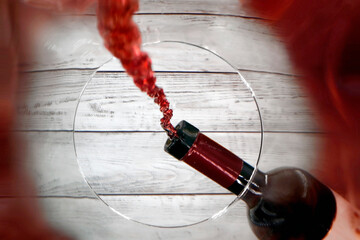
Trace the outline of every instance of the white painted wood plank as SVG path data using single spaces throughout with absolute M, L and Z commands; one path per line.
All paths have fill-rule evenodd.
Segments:
M 76 137 L 78 154 L 86 175 L 90 179 L 93 186 L 99 193 L 108 194 L 121 194 L 128 193 L 134 194 L 195 193 L 227 193 L 227 191 L 181 162 L 163 152 L 165 137 L 163 133 L 78 133 Z M 78 168 L 73 148 L 72 133 L 66 132 L 27 132 L 18 134 L 25 137 L 29 144 L 29 156 L 27 160 L 37 184 L 39 195 L 44 196 L 93 196 L 83 180 Z M 306 169 L 313 169 L 312 163 L 316 160 L 321 134 L 277 133 L 266 133 L 263 156 L 260 165 L 260 170 L 267 171 L 279 167 L 287 166 L 300 167 Z M 257 153 L 258 141 L 258 133 L 207 133 L 208 136 L 253 164 Z
M 246 16 L 251 17 L 254 13 L 250 13 L 242 6 L 241 1 L 227 0 L 201 0 L 197 1 L 191 0 L 173 0 L 169 1 L 149 0 L 140 0 L 140 9 L 139 13 L 176 13 L 180 14 L 191 13 L 197 13 L 216 14 L 225 15 Z
M 144 42 L 150 42 L 158 40 L 178 40 L 188 42 L 207 47 L 215 51 L 223 57 L 233 63 L 237 68 L 241 69 L 285 73 L 292 73 L 293 71 L 286 52 L 282 43 L 269 29 L 264 26 L 264 22 L 259 20 L 232 17 L 210 16 L 200 16 L 184 15 L 164 16 L 160 15 L 155 18 L 148 14 L 143 16 L 136 16 L 135 20 L 139 25 L 143 35 Z
M 19 101 L 17 110 L 18 116 L 18 128 L 22 129 L 53 130 L 67 130 L 71 129 L 75 110 L 76 103 L 85 84 L 91 77 L 95 70 L 66 70 L 64 71 L 56 71 L 33 73 L 22 73 L 21 77 L 21 81 L 19 85 Z
M 163 227 L 167 227 L 184 226 L 202 222 L 219 214 L 235 200 L 236 196 L 231 194 L 232 195 L 157 195 L 117 196 L 101 196 L 102 199 L 108 203 L 111 207 L 127 217 L 133 220 L 141 223 Z
M 83 16 L 63 16 L 59 15 L 49 18 L 44 21 L 44 17 L 40 14 L 32 17 L 27 23 L 27 27 L 22 33 L 23 38 L 27 39 L 27 43 L 31 49 L 31 54 L 26 55 L 19 59 L 19 66 L 21 71 L 38 71 L 56 69 L 70 69 L 79 68 L 83 69 L 96 68 L 112 57 L 105 49 L 102 43 L 102 39 L 98 33 L 96 26 L 96 18 Z M 38 26 L 41 22 L 41 27 Z
M 260 71 L 287 73 L 293 72 L 285 50 L 280 40 L 275 37 L 272 32 L 263 25 L 263 21 L 245 18 L 201 15 L 145 15 L 136 15 L 135 19 L 141 29 L 143 42 L 152 42 L 162 40 L 172 40 L 183 41 L 205 46 L 217 52 L 226 59 L 232 62 L 237 68 Z M 73 68 L 92 68 L 97 67 L 111 58 L 109 53 L 105 50 L 96 28 L 96 16 L 60 16 L 54 20 L 47 23 L 37 32 L 32 34 L 34 38 L 34 53 L 33 60 L 22 62 L 21 66 L 25 70 L 39 70 Z M 112 67 L 117 69 L 117 64 Z
M 182 42 L 160 42 L 158 43 L 150 43 L 143 46 L 143 50 L 147 52 L 152 59 L 152 67 L 154 71 L 179 72 L 237 72 L 230 65 L 214 54 L 197 46 L 190 45 Z M 99 68 L 98 71 L 125 71 L 117 58 L 112 58 L 111 60 Z
M 207 73 L 157 73 L 158 79 L 158 85 L 164 88 L 172 105 L 174 112 L 173 124 L 185 119 L 194 124 L 200 129 L 208 131 L 260 131 L 259 120 L 254 102 L 237 75 L 233 74 Z M 76 130 L 122 131 L 127 130 L 161 131 L 159 124 L 161 115 L 157 107 L 148 96 L 137 89 L 133 82 L 125 73 L 103 72 L 97 72 L 85 90 L 78 109 L 78 116 L 76 120 Z M 19 120 L 18 129 L 46 130 L 72 130 L 74 114 L 79 96 L 84 85 L 91 75 L 92 71 L 72 70 L 26 73 L 24 82 L 20 86 L 20 92 L 26 96 L 18 108 Z M 297 79 L 290 76 L 275 74 L 243 71 L 244 76 L 253 88 L 258 97 L 266 131 L 318 131 L 318 127 L 314 123 L 312 110 L 308 107 L 306 95 L 302 94 L 302 90 L 296 83 Z
M 173 124 L 176 124 L 184 118 L 204 130 L 210 131 L 260 131 L 260 119 L 250 91 L 246 89 L 237 75 L 213 74 L 164 74 L 158 73 L 158 84 L 163 87 L 174 110 Z M 75 130 L 95 131 L 128 130 L 144 131 L 148 130 L 155 131 L 161 131 L 159 120 L 162 116 L 153 100 L 139 91 L 130 78 L 125 75 L 113 74 L 104 74 L 98 73 L 87 87 L 81 99 L 75 124 Z
M 64 132 L 30 132 L 26 133 L 17 133 L 25 139 L 28 145 L 27 148 L 26 166 L 34 181 L 37 187 L 37 194 L 43 196 L 64 196 L 87 197 L 95 197 L 93 191 L 89 188 L 81 174 L 77 162 L 72 142 L 72 134 Z
M 172 157 L 162 150 L 166 140 L 166 135 L 162 133 L 111 133 L 107 134 L 89 133 L 80 133 L 75 136 L 78 160 L 84 172 L 92 186 L 98 193 L 103 194 L 111 193 L 118 194 L 179 193 L 229 193 L 223 188 L 185 164 Z M 260 142 L 260 134 L 254 134 L 244 135 L 227 133 L 229 134 L 216 134 L 222 144 L 231 146 L 237 152 L 242 151 L 241 157 L 253 164 L 256 160 L 256 155 Z M 249 136 L 248 143 L 246 136 Z
M 91 199 L 48 198 L 42 199 L 44 211 L 50 223 L 56 228 L 63 231 L 75 239 L 79 240 L 118 239 L 126 239 L 130 240 L 147 239 L 151 240 L 156 239 L 166 240 L 168 239 L 181 240 L 185 239 L 198 240 L 218 239 L 251 240 L 256 240 L 248 225 L 244 205 L 240 203 L 231 208 L 227 213 L 216 219 L 192 226 L 179 228 L 156 228 L 133 222 L 125 219 L 117 215 L 102 204 L 99 200 Z M 204 205 L 209 204 L 217 206 L 215 204 L 204 201 Z
M 190 0 L 173 0 L 169 1 L 149 0 L 140 0 L 140 10 L 135 14 L 205 14 L 228 15 L 232 16 L 253 17 L 259 17 L 254 13 L 247 10 L 240 1 L 228 0 L 196 0 L 198 1 Z M 92 7 L 79 14 L 96 14 L 96 7 Z
M 158 159 L 152 158 L 155 143 L 159 141 L 162 145 L 161 133 L 78 133 L 76 139 L 82 142 L 78 147 L 78 153 L 84 157 L 85 152 L 88 157 L 92 157 L 93 161 L 89 166 L 98 171 L 93 174 L 98 176 L 90 176 L 95 182 L 92 186 L 104 186 L 112 192 L 102 192 L 106 194 L 111 194 L 121 186 L 127 187 L 128 191 L 137 195 L 102 196 L 103 200 L 114 208 L 127 216 L 146 223 L 175 225 L 195 222 L 210 216 L 215 212 L 228 204 L 232 199 L 233 195 L 206 195 L 208 193 L 220 191 L 226 192 L 207 179 L 197 173 L 180 162 L 168 156 L 164 159 Z M 94 197 L 83 181 L 77 167 L 75 156 L 72 147 L 72 134 L 67 132 L 28 132 L 19 134 L 25 137 L 30 143 L 30 151 L 28 163 L 33 169 L 33 175 L 36 180 L 40 196 L 49 196 L 45 200 L 46 212 L 51 222 L 61 229 L 65 230 L 80 239 L 87 239 L 88 235 L 97 236 L 104 234 L 103 239 L 119 235 L 123 237 L 147 235 L 160 234 L 162 240 L 169 236 L 176 238 L 187 232 L 194 239 L 203 239 L 207 227 L 197 229 L 198 226 L 207 226 L 203 223 L 180 232 L 166 231 L 152 232 L 153 228 L 134 232 L 135 228 L 139 229 L 142 225 L 129 222 L 113 214 L 103 203 L 93 199 L 87 199 Z M 316 150 L 318 146 L 319 134 L 281 133 L 267 133 L 265 140 L 264 153 L 260 166 L 264 171 L 279 167 L 287 166 L 300 167 L 307 169 L 311 168 L 311 164 L 316 157 Z M 207 133 L 207 135 L 247 160 L 254 154 L 248 152 L 257 140 L 256 133 Z M 241 219 L 240 236 L 251 236 L 245 217 L 232 208 L 228 214 L 235 217 L 229 222 L 235 221 L 238 231 L 240 226 L 237 220 Z M 199 192 L 205 191 L 205 195 L 179 195 L 172 190 L 192 191 Z M 223 229 L 222 224 L 230 224 L 219 219 L 217 231 Z M 124 172 L 119 165 L 123 165 L 126 161 L 125 172 L 127 178 L 121 178 Z M 133 147 L 135 143 L 143 147 L 137 151 Z M 152 195 L 143 195 L 145 190 L 150 190 Z M 101 226 L 87 230 L 92 224 Z M 156 211 L 156 218 L 152 219 L 150 215 Z M 133 158 L 142 154 L 140 161 Z M 119 232 L 119 226 L 128 226 Z M 59 198 L 55 196 L 70 196 L 70 198 Z M 168 196 L 165 192 L 175 194 Z M 141 212 L 146 212 L 142 217 Z

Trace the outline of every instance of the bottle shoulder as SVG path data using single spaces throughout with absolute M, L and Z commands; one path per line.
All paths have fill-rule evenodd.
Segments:
M 261 187 L 262 195 L 257 204 L 249 210 L 249 219 L 253 229 L 260 239 L 322 239 L 330 228 L 336 211 L 336 205 L 334 197 L 330 189 L 328 188 L 307 172 L 303 170 L 294 168 L 283 168 L 276 169 L 266 174 L 266 184 Z
M 281 168 L 268 172 L 266 175 L 266 184 L 262 187 L 261 191 L 265 200 L 273 202 L 277 204 L 288 204 L 292 202 L 297 203 L 304 201 L 313 200 L 316 196 L 322 192 L 327 190 L 328 188 L 307 172 L 301 169 L 293 168 Z

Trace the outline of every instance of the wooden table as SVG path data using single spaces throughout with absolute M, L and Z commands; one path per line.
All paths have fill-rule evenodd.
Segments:
M 166 226 L 190 224 L 210 217 L 234 200 L 234 196 L 191 169 L 162 152 L 162 147 L 166 138 L 158 125 L 159 113 L 146 95 L 138 91 L 119 65 L 102 46 L 102 42 L 96 30 L 96 17 L 93 10 L 84 13 L 60 15 L 48 22 L 36 33 L 39 39 L 34 43 L 35 57 L 33 61 L 21 63 L 24 80 L 21 84 L 20 93 L 26 96 L 18 110 L 20 117 L 17 133 L 29 140 L 29 156 L 27 163 L 36 181 L 38 193 L 48 220 L 57 228 L 78 239 L 256 239 L 247 225 L 245 204 L 237 202 L 225 213 L 213 219 L 191 226 L 175 228 L 162 228 L 149 226 L 129 220 L 115 213 L 94 195 L 94 189 L 104 201 L 126 216 L 151 224 Z M 293 166 L 312 170 L 321 134 L 314 122 L 312 111 L 308 108 L 307 96 L 296 82 L 300 77 L 294 73 L 283 44 L 266 25 L 267 21 L 245 11 L 236 0 L 168 1 L 142 0 L 140 12 L 134 17 L 142 31 L 144 43 L 161 40 L 184 41 L 207 47 L 231 62 L 243 75 L 256 93 L 264 122 L 265 132 L 264 149 L 259 168 L 264 171 L 283 166 Z M 157 72 L 158 84 L 164 88 L 174 105 L 174 123 L 183 119 L 189 120 L 217 141 L 251 162 L 257 157 L 259 142 L 259 122 L 254 111 L 231 118 L 225 116 L 237 111 L 233 109 L 250 97 L 239 99 L 237 88 L 244 86 L 236 74 L 223 68 L 218 59 L 209 57 L 200 49 L 196 50 L 190 46 L 164 44 L 155 49 L 147 48 L 153 59 L 154 68 Z M 80 172 L 74 148 L 74 139 L 82 169 L 93 190 L 89 188 Z M 74 133 L 74 113 L 78 110 Z M 78 99 L 83 90 L 83 94 L 77 110 Z M 85 84 L 91 79 L 85 90 Z

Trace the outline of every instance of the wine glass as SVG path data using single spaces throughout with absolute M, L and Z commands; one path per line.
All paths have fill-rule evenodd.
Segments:
M 127 219 L 147 225 L 159 227 L 180 227 L 198 224 L 221 215 L 235 202 L 241 197 L 242 193 L 237 197 L 182 162 L 173 158 L 162 150 L 167 137 L 159 125 L 161 114 L 153 100 L 135 86 L 132 80 L 124 71 L 118 60 L 114 58 L 102 65 L 85 85 L 78 100 L 73 125 L 73 136 L 74 146 L 80 170 L 86 182 L 100 200 L 118 214 Z M 164 89 L 174 113 L 172 120 L 174 125 L 183 119 L 192 123 L 209 136 L 236 154 L 256 168 L 260 158 L 263 139 L 263 128 L 261 115 L 254 91 L 236 68 L 214 51 L 204 46 L 193 44 L 189 42 L 169 40 L 144 43 L 143 48 L 153 60 L 153 68 L 156 72 L 157 84 Z

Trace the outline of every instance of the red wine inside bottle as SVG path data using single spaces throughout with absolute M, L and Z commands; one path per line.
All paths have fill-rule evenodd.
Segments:
M 336 202 L 332 191 L 308 173 L 300 169 L 288 168 L 274 170 L 266 174 L 267 183 L 260 187 L 261 196 L 255 206 L 249 209 L 249 221 L 252 229 L 259 239 L 323 239 L 331 228 L 336 212 Z
M 165 151 L 180 160 L 186 163 L 237 195 L 241 193 L 248 184 L 248 188 L 242 198 L 248 206 L 248 217 L 251 228 L 259 239 L 287 239 L 307 239 L 311 240 L 324 239 L 331 227 L 336 214 L 336 200 L 331 190 L 304 170 L 293 168 L 286 168 L 276 169 L 267 173 L 257 171 L 253 181 L 249 183 L 254 168 L 237 156 L 203 134 L 195 127 L 186 121 L 182 121 L 176 126 L 177 136 L 168 139 L 165 145 Z

